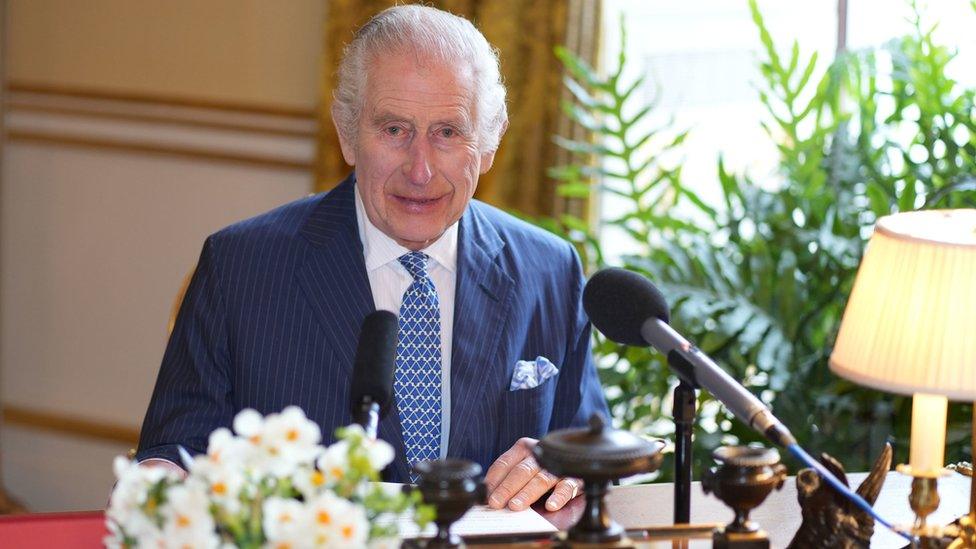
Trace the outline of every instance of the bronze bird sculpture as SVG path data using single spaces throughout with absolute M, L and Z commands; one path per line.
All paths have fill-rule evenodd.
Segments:
M 824 548 L 843 549 L 868 548 L 874 531 L 874 519 L 822 480 L 813 469 L 802 469 L 796 477 L 798 498 L 802 513 L 802 523 L 787 549 L 803 549 Z M 891 465 L 892 451 L 890 444 L 886 444 L 884 449 L 875 462 L 867 478 L 859 485 L 856 492 L 869 503 L 874 505 Z M 821 463 L 845 484 L 849 485 L 843 466 L 828 454 L 821 454 Z

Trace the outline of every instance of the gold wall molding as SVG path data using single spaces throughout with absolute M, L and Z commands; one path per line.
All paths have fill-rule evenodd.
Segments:
M 6 103 L 6 112 L 28 111 L 73 116 L 81 116 L 86 117 L 182 126 L 207 129 L 244 132 L 278 136 L 307 138 L 311 139 L 316 137 L 317 133 L 314 129 L 282 128 L 269 127 L 251 124 L 205 120 L 184 115 L 167 115 L 113 111 L 92 108 L 39 104 L 9 99 Z
M 5 137 L 11 142 L 58 146 L 230 163 L 289 170 L 310 171 L 314 164 L 310 154 L 302 151 L 315 144 L 317 117 L 313 111 L 277 106 L 248 104 L 69 87 L 11 82 L 5 87 L 6 101 Z M 173 132 L 188 132 L 188 144 L 161 137 Z M 131 132 L 141 125 L 135 136 Z M 250 146 L 241 147 L 242 140 Z
M 124 102 L 196 108 L 278 116 L 303 119 L 315 119 L 318 115 L 316 110 L 283 105 L 251 103 L 172 95 L 143 93 L 39 83 L 11 80 L 6 85 L 7 91 L 90 99 L 97 99 Z
M 313 160 L 300 160 L 277 156 L 209 150 L 197 148 L 97 137 L 90 137 L 17 129 L 7 129 L 5 138 L 12 143 L 21 142 L 48 145 L 59 145 L 77 148 L 111 150 L 115 151 L 233 163 L 255 166 L 305 171 L 310 171 L 313 166 Z
M 31 429 L 57 432 L 83 438 L 99 440 L 105 442 L 115 442 L 134 446 L 138 444 L 139 434 L 139 428 L 131 426 L 83 418 L 73 414 L 34 409 L 24 407 L 7 405 L 2 408 L 3 424 Z

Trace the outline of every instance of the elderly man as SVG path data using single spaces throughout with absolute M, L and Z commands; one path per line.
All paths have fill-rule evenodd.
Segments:
M 398 456 L 386 473 L 389 480 L 408 481 L 410 465 L 421 459 L 451 457 L 470 459 L 486 467 L 490 506 L 522 509 L 552 490 L 545 507 L 560 509 L 581 487 L 576 479 L 559 479 L 539 468 L 530 454 L 536 439 L 551 430 L 582 424 L 595 411 L 608 412 L 590 355 L 590 329 L 579 302 L 584 281 L 577 256 L 569 244 L 472 199 L 480 174 L 487 172 L 508 122 L 497 57 L 484 37 L 466 20 L 429 7 L 401 6 L 381 12 L 356 33 L 341 62 L 333 112 L 343 155 L 355 172 L 331 192 L 303 199 L 224 229 L 207 239 L 167 348 L 142 431 L 138 459 L 178 463 L 177 446 L 201 453 L 213 428 L 228 426 L 237 411 L 249 407 L 268 414 L 296 404 L 330 436 L 336 427 L 350 423 L 348 390 L 359 325 L 375 309 L 398 310 L 400 331 L 394 388 L 395 407 L 380 424 L 379 436 L 392 444 Z M 417 345 L 405 345 L 404 330 L 420 335 Z

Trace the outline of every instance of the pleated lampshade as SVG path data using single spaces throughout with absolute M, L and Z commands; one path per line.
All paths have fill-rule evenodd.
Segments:
M 911 211 L 884 217 L 878 221 L 861 263 L 829 364 L 834 373 L 860 384 L 890 392 L 906 394 L 925 393 L 945 396 L 952 400 L 976 401 L 976 209 Z

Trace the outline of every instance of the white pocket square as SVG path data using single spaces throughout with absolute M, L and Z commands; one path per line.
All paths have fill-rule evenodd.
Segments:
M 533 361 L 520 360 L 516 363 L 509 390 L 512 391 L 530 389 L 535 388 L 558 373 L 558 368 L 550 361 L 546 357 L 539 356 Z

